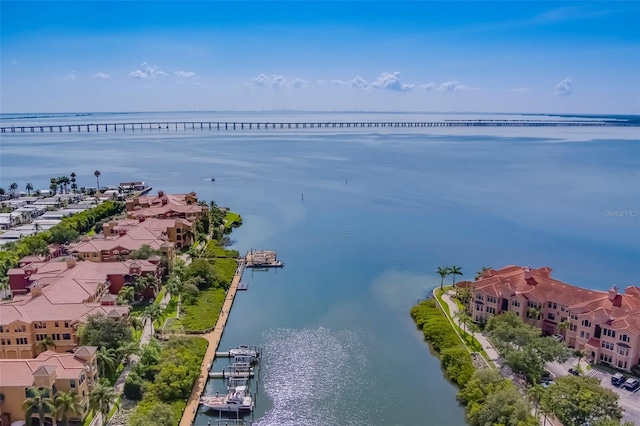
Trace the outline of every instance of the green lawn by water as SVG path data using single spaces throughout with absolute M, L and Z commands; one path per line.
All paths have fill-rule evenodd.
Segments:
M 174 322 L 171 328 L 183 328 L 187 331 L 200 331 L 209 329 L 215 326 L 225 298 L 226 292 L 222 289 L 209 289 L 200 292 L 196 301 L 193 305 L 185 304 L 181 304 L 181 314 L 179 319 Z

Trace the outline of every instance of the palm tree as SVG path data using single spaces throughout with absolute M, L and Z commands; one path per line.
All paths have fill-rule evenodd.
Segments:
M 449 267 L 449 274 L 453 276 L 453 285 L 455 288 L 456 275 L 458 275 L 462 276 L 463 274 L 461 269 L 462 268 L 455 265 Z
M 51 392 L 49 389 L 43 389 L 36 387 L 30 387 L 27 391 L 27 395 L 31 394 L 32 396 L 26 398 L 23 403 L 22 407 L 25 413 L 25 421 L 27 426 L 30 426 L 32 422 L 32 418 L 33 414 L 38 413 L 39 425 L 44 425 L 46 416 L 52 417 L 56 410 L 54 402 L 49 396 Z
M 152 304 L 148 306 L 147 306 L 144 311 L 144 316 L 147 317 L 153 322 L 160 317 L 162 313 L 161 309 L 158 305 Z
M 124 361 L 128 363 L 131 355 L 136 355 L 140 354 L 141 349 L 137 342 L 129 342 L 115 350 L 120 358 Z
M 130 319 L 130 322 L 133 329 L 138 331 L 142 329 L 143 327 L 143 325 L 141 319 L 138 317 L 133 317 L 133 315 Z
M 69 185 L 70 181 L 69 177 L 65 176 L 63 176 L 58 178 L 58 184 L 60 185 L 61 193 L 67 193 L 68 183 Z
M 459 328 L 463 328 L 463 334 L 466 334 L 466 328 L 467 320 L 470 319 L 469 315 L 464 311 L 458 310 L 454 315 L 458 320 Z
M 50 181 L 50 186 L 49 186 L 51 193 L 51 195 L 55 195 L 57 192 L 57 179 L 55 178 L 51 178 Z
M 529 318 L 534 320 L 534 324 L 539 320 L 540 314 L 540 308 L 536 307 L 531 307 L 528 312 L 528 314 Z
M 76 176 L 75 172 L 73 172 L 69 175 L 71 176 L 70 180 L 71 184 L 72 193 L 75 193 L 77 189 L 76 178 Z
M 103 425 L 106 425 L 108 421 L 108 415 L 112 402 L 117 398 L 116 390 L 112 387 L 103 384 L 99 384 L 89 393 L 89 404 L 92 409 L 102 414 Z
M 578 349 L 576 351 L 575 349 L 574 355 L 578 358 L 577 365 L 578 366 L 580 366 L 581 359 L 586 355 L 586 352 L 584 350 Z
M 135 297 L 135 291 L 134 287 L 130 286 L 123 286 L 119 292 L 118 295 L 118 299 L 120 299 L 123 303 L 120 304 L 125 304 L 133 301 Z
M 562 333 L 563 337 L 567 338 L 566 337 L 566 333 L 567 329 L 569 329 L 571 325 L 571 322 L 567 319 L 565 319 L 559 323 L 558 326 L 558 331 Z
M 34 187 L 33 187 L 32 183 L 28 182 L 25 187 L 28 193 L 28 196 L 31 196 L 31 191 L 32 191 Z
M 165 286 L 168 292 L 172 295 L 178 295 L 182 292 L 183 286 L 179 276 L 175 275 L 172 275 L 167 281 L 166 285 Z
M 9 187 L 12 198 L 15 196 L 15 193 L 18 188 L 18 184 L 15 182 L 13 182 Z
M 41 196 L 41 192 L 40 190 L 36 190 L 34 194 L 34 196 L 39 197 Z
M 63 425 L 65 426 L 69 426 L 69 417 L 75 417 L 73 416 L 81 417 L 84 411 L 84 407 L 80 397 L 76 392 L 59 392 L 54 401 L 56 408 L 56 417 L 60 418 Z
M 0 187 L 0 196 L 4 196 L 6 193 L 5 189 L 2 187 Z
M 51 349 L 56 349 L 56 345 L 54 341 L 49 337 L 45 337 L 45 338 L 37 343 L 36 348 L 39 354 L 40 353 L 41 353 Z
M 476 273 L 475 277 L 475 281 L 476 281 L 482 278 L 483 273 L 493 268 L 489 267 L 484 267 L 484 266 Z
M 96 357 L 98 364 L 99 369 L 99 373 L 101 377 L 105 377 L 108 370 L 114 369 L 116 364 L 116 353 L 114 349 L 107 349 L 104 345 L 96 351 Z
M 538 384 L 536 384 L 527 390 L 527 395 L 531 401 L 534 405 L 535 415 L 537 416 L 539 405 L 539 403 L 545 391 L 544 387 Z
M 450 268 L 448 267 L 438 267 L 437 269 L 437 273 L 440 274 L 441 278 L 441 282 L 440 287 L 441 291 L 443 291 L 443 282 L 445 277 L 450 274 Z
M 94 173 L 95 178 L 96 176 L 97 182 L 97 191 L 100 192 L 99 177 L 101 174 L 102 173 L 98 170 L 97 169 Z

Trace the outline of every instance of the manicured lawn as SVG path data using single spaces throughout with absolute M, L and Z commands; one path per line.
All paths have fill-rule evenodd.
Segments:
M 181 316 L 172 327 L 183 328 L 190 331 L 199 331 L 208 329 L 215 326 L 225 298 L 226 292 L 221 289 L 208 289 L 199 293 L 196 301 L 193 305 L 185 304 L 181 304 Z
M 168 318 L 176 317 L 177 312 L 178 296 L 172 296 L 169 302 L 166 307 L 163 311 L 159 318 L 154 321 L 154 327 L 156 330 L 160 330 Z
M 161 302 L 163 298 L 166 293 L 166 287 L 162 287 L 155 299 L 153 303 L 155 305 L 159 305 Z

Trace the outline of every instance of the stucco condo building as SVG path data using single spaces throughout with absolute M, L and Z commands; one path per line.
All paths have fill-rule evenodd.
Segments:
M 518 266 L 508 266 L 497 270 L 489 269 L 476 282 L 462 282 L 461 287 L 467 286 L 471 289 L 470 310 L 472 318 L 477 322 L 484 323 L 492 316 L 508 311 L 516 313 L 524 321 L 541 328 L 545 333 L 562 335 L 568 346 L 583 350 L 593 361 L 628 371 L 632 366 L 640 363 L 640 287 L 628 286 L 622 293 L 615 286 L 606 292 L 586 289 L 574 286 L 555 279 L 550 276 L 552 271 L 549 267 L 534 268 Z
M 135 197 L 126 201 L 126 209 L 128 218 L 155 218 L 159 219 L 174 218 L 180 218 L 194 221 L 208 213 L 208 207 L 198 202 L 197 194 L 193 192 L 186 194 L 167 194 L 162 191 L 158 191 L 158 196 L 145 196 Z
M 77 393 L 83 411 L 74 416 L 70 420 L 81 421 L 87 413 L 89 408 L 89 393 L 99 380 L 96 358 L 96 347 L 80 346 L 72 353 L 59 353 L 51 351 L 47 351 L 40 354 L 34 359 L 17 359 L 0 361 L 0 416 L 0 426 L 10 425 L 14 422 L 25 420 L 25 413 L 21 406 L 26 398 L 32 396 L 29 389 L 34 386 L 41 389 L 50 397 L 54 399 L 59 392 Z M 46 416 L 45 424 L 54 424 L 50 413 Z M 34 423 L 38 422 L 37 413 L 33 413 Z

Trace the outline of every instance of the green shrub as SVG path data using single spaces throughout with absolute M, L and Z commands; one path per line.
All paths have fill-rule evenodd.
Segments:
M 124 384 L 123 392 L 125 397 L 130 400 L 137 401 L 142 400 L 142 393 L 144 382 L 140 376 L 133 370 L 128 376 Z

